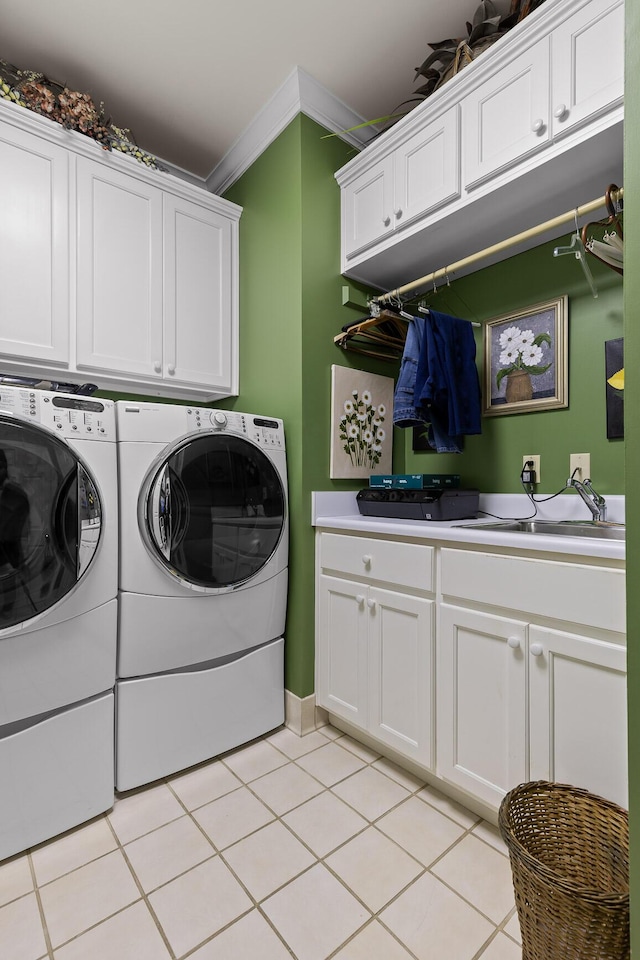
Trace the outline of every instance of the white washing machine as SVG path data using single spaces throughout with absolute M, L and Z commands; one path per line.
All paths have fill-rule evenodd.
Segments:
M 115 409 L 112 401 L 0 385 L 0 860 L 87 820 L 112 806 L 114 797 L 114 695 L 117 630 L 117 470 Z
M 181 405 L 117 401 L 120 506 L 119 637 L 116 694 L 116 789 L 126 790 L 190 766 L 250 740 L 281 724 L 284 718 L 283 650 L 288 578 L 288 517 L 285 439 L 282 420 Z

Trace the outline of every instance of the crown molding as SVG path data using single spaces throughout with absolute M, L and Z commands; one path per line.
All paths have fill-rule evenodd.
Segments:
M 235 142 L 205 180 L 206 190 L 221 195 L 245 172 L 299 113 L 303 113 L 331 132 L 339 134 L 343 140 L 360 149 L 369 141 L 375 132 L 375 128 L 369 127 L 349 133 L 342 132 L 364 122 L 363 118 L 332 94 L 316 80 L 299 67 L 295 67 L 286 79 Z
M 162 158 L 158 157 L 158 160 L 166 169 L 169 174 L 203 190 L 207 190 L 207 184 L 206 179 L 190 172 L 184 168 Z

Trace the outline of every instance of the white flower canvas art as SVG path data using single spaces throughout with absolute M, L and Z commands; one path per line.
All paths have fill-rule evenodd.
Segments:
M 368 479 L 371 474 L 392 473 L 392 416 L 394 379 L 332 364 L 331 438 L 330 479 Z

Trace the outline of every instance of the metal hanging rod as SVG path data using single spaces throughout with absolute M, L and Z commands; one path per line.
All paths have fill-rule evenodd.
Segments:
M 383 303 L 430 284 L 440 279 L 447 279 L 456 271 L 480 261 L 502 251 L 571 221 L 577 220 L 579 216 L 590 214 L 605 206 L 607 198 L 602 196 L 538 225 L 488 247 L 464 258 L 386 293 L 376 296 L 372 302 Z M 622 187 L 611 197 L 614 202 L 622 199 L 624 191 Z

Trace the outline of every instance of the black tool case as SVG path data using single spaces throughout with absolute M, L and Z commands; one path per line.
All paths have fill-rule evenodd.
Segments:
M 411 489 L 393 489 L 367 488 L 359 491 L 357 495 L 357 503 L 361 515 L 403 519 L 448 521 L 452 520 L 477 518 L 479 505 L 479 492 L 475 490 L 453 489 L 433 490 Z

